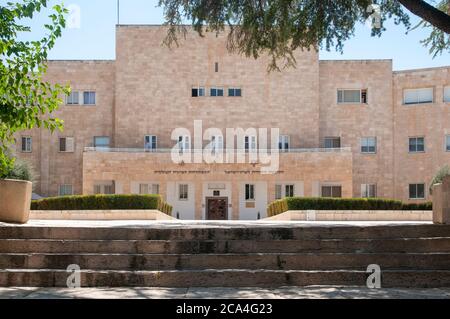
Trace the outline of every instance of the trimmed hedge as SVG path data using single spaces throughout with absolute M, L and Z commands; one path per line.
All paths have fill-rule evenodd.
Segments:
M 87 196 L 67 196 L 48 198 L 32 201 L 31 206 L 31 210 L 116 210 L 125 209 L 135 210 L 148 209 L 150 210 L 157 209 L 169 215 L 172 213 L 172 206 L 163 201 L 161 195 L 89 195 Z
M 289 210 L 432 210 L 432 203 L 414 204 L 407 204 L 400 201 L 387 199 L 363 198 L 352 199 L 340 198 L 317 198 L 294 197 L 278 200 L 268 205 L 267 214 L 270 217 L 283 213 Z

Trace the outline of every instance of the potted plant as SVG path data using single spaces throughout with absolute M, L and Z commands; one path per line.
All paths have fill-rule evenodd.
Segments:
M 7 173 L 1 176 L 0 181 L 0 222 L 20 223 L 24 223 L 28 222 L 32 195 L 32 183 L 34 179 L 34 172 L 31 166 L 25 161 L 16 159 L 14 163 Z

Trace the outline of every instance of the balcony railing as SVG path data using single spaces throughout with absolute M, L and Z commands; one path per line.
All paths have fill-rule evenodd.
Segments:
M 170 154 L 175 149 L 169 148 L 148 149 L 142 148 L 120 148 L 98 147 L 85 147 L 84 151 L 87 152 L 112 153 L 157 153 Z M 351 152 L 351 147 L 343 147 L 341 148 L 294 148 L 286 150 L 278 150 L 279 154 L 300 153 L 342 153 Z M 271 149 L 260 149 L 254 150 L 236 149 L 232 150 L 228 149 L 223 149 L 221 150 L 217 150 L 214 154 L 249 154 L 254 153 L 269 154 L 273 153 Z M 213 150 L 203 149 L 187 149 L 183 150 L 179 150 L 179 154 L 201 154 L 207 151 L 210 152 Z

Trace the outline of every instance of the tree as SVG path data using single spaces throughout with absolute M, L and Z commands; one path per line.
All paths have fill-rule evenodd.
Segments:
M 269 69 L 278 69 L 280 59 L 286 67 L 295 64 L 293 53 L 296 49 L 308 50 L 313 47 L 322 48 L 329 50 L 333 47 L 342 53 L 344 41 L 353 36 L 356 24 L 365 22 L 369 20 L 375 20 L 381 24 L 373 23 L 372 36 L 380 36 L 384 30 L 382 23 L 388 19 L 393 18 L 396 24 L 402 24 L 410 28 L 409 15 L 405 12 L 405 8 L 423 19 L 435 28 L 447 34 L 450 34 L 450 16 L 445 12 L 421 0 L 381 0 L 377 1 L 367 0 L 160 0 L 159 4 L 164 10 L 166 24 L 169 28 L 165 43 L 170 46 L 174 44 L 178 45 L 179 35 L 186 36 L 187 29 L 182 23 L 187 20 L 191 22 L 194 29 L 202 36 L 204 30 L 218 33 L 224 31 L 226 26 L 230 27 L 227 44 L 229 51 L 256 58 L 265 53 L 269 55 L 272 59 Z
M 18 38 L 22 32 L 31 32 L 30 28 L 22 23 L 27 19 L 31 19 L 42 10 L 47 7 L 47 0 L 24 0 L 19 3 L 10 3 L 0 6 L 0 57 L 1 61 L 0 68 L 0 178 L 4 178 L 14 168 L 14 160 L 9 149 L 14 140 L 14 134 L 21 130 L 31 129 L 35 127 L 45 127 L 53 131 L 58 128 L 62 128 L 62 121 L 49 115 L 55 111 L 62 102 L 60 96 L 69 93 L 69 88 L 57 84 L 53 85 L 42 80 L 47 68 L 46 63 L 49 50 L 53 47 L 57 38 L 61 36 L 62 30 L 65 26 L 65 15 L 68 11 L 61 5 L 55 5 L 49 17 L 50 22 L 44 25 L 47 35 L 36 41 L 20 41 Z

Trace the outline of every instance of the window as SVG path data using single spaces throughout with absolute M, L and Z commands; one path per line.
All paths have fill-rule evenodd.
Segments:
M 150 194 L 159 194 L 159 184 L 140 184 L 139 187 L 139 194 L 143 195 Z
M 190 136 L 179 136 L 178 141 L 178 147 L 180 152 L 189 152 L 191 148 L 190 143 Z
M 288 152 L 290 147 L 290 136 L 286 135 L 281 135 L 279 138 L 279 150 L 282 152 Z
M 212 136 L 211 138 L 211 142 L 210 146 L 211 146 L 212 153 L 219 153 L 223 151 L 224 144 L 223 141 L 223 136 L 219 135 L 215 136 Z
M 294 197 L 294 185 L 285 185 L 285 197 Z
M 96 92 L 91 91 L 87 91 L 82 95 L 84 96 L 83 100 L 83 104 L 86 105 L 95 105 L 96 103 Z
M 104 147 L 108 148 L 110 144 L 110 140 L 109 137 L 107 137 L 101 136 L 103 137 L 98 136 L 96 137 L 94 137 L 94 147 Z
M 219 72 L 219 63 L 217 62 L 215 62 L 215 71 L 216 73 Z
M 358 104 L 367 103 L 368 99 L 368 97 L 367 90 L 338 90 L 337 96 L 337 100 L 339 104 L 346 103 L 353 103 Z
M 340 186 L 322 186 L 321 191 L 322 197 L 335 198 L 341 198 L 342 196 L 342 187 Z
M 257 137 L 253 135 L 251 136 L 245 136 L 244 141 L 244 148 L 246 152 L 256 152 L 257 148 Z
M 444 87 L 444 102 L 449 102 L 450 104 L 450 86 L 446 86 L 448 87 Z
M 409 187 L 409 198 L 412 199 L 425 199 L 425 184 L 410 184 Z
M 205 95 L 205 88 L 203 87 L 193 87 L 192 90 L 192 97 L 204 97 Z
M 275 199 L 277 200 L 282 199 L 282 185 L 277 184 L 276 186 L 275 184 Z
M 255 196 L 254 191 L 255 185 L 251 184 L 246 184 L 245 187 L 245 200 L 248 201 L 253 201 L 255 200 Z
M 59 196 L 68 196 L 73 195 L 73 189 L 72 185 L 66 184 L 64 185 L 60 185 L 59 188 Z
M 377 149 L 377 141 L 376 137 L 366 137 L 361 139 L 361 153 L 376 153 Z
M 361 187 L 361 197 L 364 198 L 376 198 L 377 196 L 377 185 L 375 184 L 362 184 Z
M 449 152 L 450 152 L 450 135 L 447 135 L 446 138 L 446 151 Z
M 211 88 L 210 91 L 210 96 L 213 97 L 223 97 L 224 95 L 224 89 L 222 88 Z
M 188 184 L 179 184 L 179 200 L 188 200 Z
M 341 141 L 340 137 L 326 137 L 324 140 L 324 147 L 330 149 L 340 148 L 341 146 Z
M 231 97 L 241 97 L 242 95 L 242 90 L 239 88 L 229 88 L 228 91 L 228 96 Z
M 100 183 L 102 184 L 94 184 L 94 194 L 103 194 L 110 195 L 115 194 L 115 190 L 114 183 L 110 184 L 104 184 Z
M 414 138 L 409 138 L 409 152 L 412 153 L 421 152 L 425 152 L 425 146 L 424 137 L 412 137 Z
M 146 135 L 144 139 L 144 147 L 146 151 L 156 151 L 157 149 L 157 136 L 153 135 Z
M 433 103 L 433 98 L 434 92 L 433 88 L 423 88 L 419 89 L 408 89 L 404 90 L 404 104 L 407 105 L 412 104 Z
M 74 152 L 74 138 L 72 137 L 65 137 L 59 139 L 59 152 Z
M 284 185 L 280 184 L 276 184 L 275 187 L 275 198 L 276 200 L 281 199 L 285 197 L 295 197 L 294 186 L 293 184 L 288 184 Z
M 77 91 L 73 91 L 67 96 L 66 100 L 66 104 L 69 105 L 79 105 L 79 92 Z
M 21 148 L 22 152 L 23 152 L 27 153 L 32 152 L 32 137 L 22 137 L 21 142 Z

